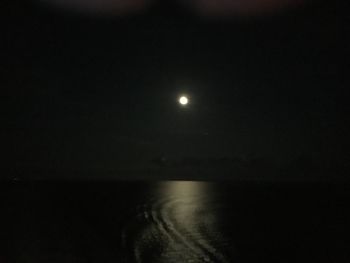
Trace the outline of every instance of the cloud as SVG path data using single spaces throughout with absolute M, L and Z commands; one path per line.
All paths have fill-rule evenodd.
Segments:
M 221 16 L 244 15 L 258 15 L 275 12 L 289 7 L 298 5 L 305 1 L 301 0 L 181 0 L 184 4 L 189 6 L 195 10 L 198 13 L 205 16 Z
M 41 0 L 41 2 L 47 3 L 55 5 L 59 7 L 73 9 L 84 12 L 93 13 L 109 13 L 119 15 L 127 14 L 135 12 L 142 10 L 148 6 L 154 0 Z
M 250 15 L 256 15 L 274 12 L 299 4 L 307 0 L 172 0 L 194 10 L 198 13 L 205 16 L 219 16 Z M 79 11 L 94 13 L 109 13 L 119 15 L 134 13 L 143 10 L 156 0 L 38 0 L 40 1 L 66 8 L 75 9 Z M 160 2 L 164 0 L 157 0 Z

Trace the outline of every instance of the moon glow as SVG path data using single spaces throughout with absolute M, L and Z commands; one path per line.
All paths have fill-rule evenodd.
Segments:
M 189 99 L 185 96 L 181 96 L 179 99 L 179 103 L 184 106 L 188 104 L 189 103 Z

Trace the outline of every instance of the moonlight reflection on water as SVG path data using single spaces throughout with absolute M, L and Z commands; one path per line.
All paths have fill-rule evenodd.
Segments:
M 4 196 L 9 202 L 3 205 L 4 223 L 1 232 L 8 243 L 8 257 L 3 262 L 35 262 L 42 263 L 51 262 L 53 257 L 58 262 L 152 262 L 156 263 L 169 262 L 248 262 L 350 262 L 348 241 L 350 216 L 343 209 L 349 206 L 349 187 L 343 185 L 337 186 L 310 184 L 279 185 L 263 184 L 241 184 L 198 182 L 172 182 L 134 183 L 71 183 L 58 185 L 49 183 L 15 183 L 2 188 Z
M 206 183 L 191 182 L 166 182 L 157 184 L 155 195 L 149 202 L 142 205 L 137 218 L 136 224 L 146 225 L 141 232 L 134 240 L 134 251 L 133 253 L 135 262 L 145 262 L 150 260 L 156 262 L 229 262 L 228 258 L 220 249 L 225 244 L 223 236 L 216 226 L 215 207 L 211 202 L 210 191 Z M 133 229 L 133 223 L 127 227 Z M 124 237 L 129 236 L 126 231 Z M 150 259 L 145 255 L 152 255 Z

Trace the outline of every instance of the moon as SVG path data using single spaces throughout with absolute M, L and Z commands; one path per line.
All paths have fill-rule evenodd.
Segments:
M 188 104 L 189 102 L 189 101 L 188 97 L 184 96 L 181 96 L 179 99 L 179 103 L 184 106 Z

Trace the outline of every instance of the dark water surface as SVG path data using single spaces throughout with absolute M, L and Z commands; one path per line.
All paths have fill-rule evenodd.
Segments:
M 3 223 L 0 230 L 5 244 L 1 247 L 0 262 L 174 262 L 346 262 L 350 262 L 350 194 L 348 185 L 321 184 L 311 183 L 307 184 L 217 183 L 168 181 L 151 183 L 103 182 L 77 182 L 73 183 L 25 182 L 10 183 L 1 185 Z

